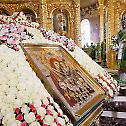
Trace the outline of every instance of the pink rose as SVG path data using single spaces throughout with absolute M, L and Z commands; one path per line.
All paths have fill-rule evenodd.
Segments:
M 16 114 L 19 114 L 20 110 L 21 109 L 17 108 L 15 110 Z
M 37 120 L 41 120 L 41 116 L 38 114 L 37 113 L 36 118 Z
M 20 126 L 27 126 L 27 123 L 25 121 L 21 123 Z
M 16 120 L 23 120 L 23 115 L 22 114 L 18 114 L 16 118 Z

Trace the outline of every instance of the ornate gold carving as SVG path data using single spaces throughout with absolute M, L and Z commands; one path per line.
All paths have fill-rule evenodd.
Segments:
M 33 11 L 36 16 L 36 17 L 39 22 L 39 18 L 40 19 L 42 15 L 40 15 L 41 11 L 40 7 L 41 3 L 40 5 L 39 0 L 37 0 L 30 2 L 26 1 L 28 2 L 24 1 L 26 2 L 22 1 L 14 2 L 15 3 L 11 2 L 8 3 L 8 0 L 3 0 L 3 3 L 0 3 L 0 8 L 6 10 L 10 16 L 11 14 L 12 16 L 13 12 L 22 11 L 25 9 L 27 9 L 27 8 Z
M 47 29 L 52 29 L 53 31 L 53 15 L 55 11 L 60 10 L 65 10 L 68 17 L 68 37 L 73 39 L 77 42 L 76 44 L 80 45 L 78 40 L 78 36 L 80 36 L 80 0 L 31 0 L 29 3 L 29 0 L 17 0 L 19 1 L 11 0 L 1 0 L 0 4 L 0 8 L 6 10 L 8 13 L 8 15 L 12 15 L 14 13 L 12 12 L 21 11 L 25 9 L 29 9 L 33 11 L 36 16 L 36 20 L 42 25 Z
M 68 17 L 68 35 L 67 35 L 68 37 L 73 39 L 76 40 L 77 44 L 79 44 L 77 38 L 78 35 L 79 37 L 80 33 L 80 5 L 78 4 L 76 4 L 70 0 L 58 1 L 60 0 L 53 1 L 55 0 L 51 1 L 49 0 L 47 1 L 47 5 L 48 15 L 47 13 L 48 24 L 46 24 L 50 27 L 49 28 L 53 30 L 53 17 L 54 13 L 58 13 L 60 11 L 64 11 L 62 10 L 66 11 L 66 13 Z M 52 22 L 52 23 L 50 22 L 51 20 Z
M 106 5 L 108 12 L 107 10 L 108 16 L 108 31 L 107 38 L 108 36 L 107 40 L 107 44 L 106 42 L 107 46 L 107 53 L 108 54 L 107 59 L 107 64 L 110 64 L 107 66 L 112 66 L 114 65 L 110 65 L 112 60 L 115 61 L 117 60 L 113 59 L 115 60 L 111 59 L 110 60 L 110 56 L 112 58 L 111 54 L 109 53 L 108 52 L 111 50 L 111 42 L 112 44 L 111 39 L 111 37 L 116 34 L 117 34 L 117 33 L 121 28 L 121 18 L 124 11 L 126 11 L 125 5 L 126 7 L 126 1 L 124 0 L 108 0 L 108 2 L 107 7 Z M 110 67 L 114 69 L 116 67 Z M 116 64 L 115 62 L 114 64 Z

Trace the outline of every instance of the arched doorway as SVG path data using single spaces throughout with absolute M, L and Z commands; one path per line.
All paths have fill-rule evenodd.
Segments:
M 55 10 L 53 14 L 53 28 L 54 32 L 59 33 L 61 35 L 69 36 L 68 35 L 69 28 L 68 25 L 68 12 L 65 10 Z
M 30 22 L 36 22 L 36 16 L 34 12 L 32 10 L 28 8 L 25 8 L 21 10 L 25 15 Z
M 90 37 L 91 39 L 90 32 L 90 23 L 88 19 L 85 19 L 81 21 L 81 36 L 82 40 L 81 38 L 82 42 L 81 45 L 82 43 L 82 48 L 90 46 L 91 44 Z

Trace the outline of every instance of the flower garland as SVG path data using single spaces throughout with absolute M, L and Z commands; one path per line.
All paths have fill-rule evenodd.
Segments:
M 15 23 L 10 23 L 8 24 L 4 24 L 0 26 L 0 44 L 4 44 L 10 48 L 15 49 L 13 50 L 18 51 L 17 45 L 21 42 L 20 41 L 28 39 L 33 38 L 33 37 L 34 36 L 27 32 L 27 31 L 23 25 L 19 25 Z
M 21 126 L 28 126 L 26 125 L 33 126 L 50 126 L 48 125 L 53 126 L 60 126 L 64 125 L 68 126 L 68 125 L 70 126 L 69 120 L 67 116 L 63 115 L 61 111 L 58 110 L 60 110 L 59 106 L 58 109 L 54 102 L 53 104 L 52 102 L 51 102 L 49 97 L 47 97 L 46 102 L 49 102 L 45 104 L 43 100 L 37 101 L 37 104 L 27 103 L 25 103 L 22 107 L 18 108 L 15 109 L 15 115 L 16 121 L 17 119 L 20 125 Z
M 75 46 L 76 46 L 75 42 L 71 39 L 68 39 L 68 38 L 64 36 L 60 36 L 59 34 L 55 33 L 54 32 L 50 30 L 51 31 L 48 31 L 41 27 L 40 24 L 33 22 L 32 23 L 28 21 L 27 20 L 24 14 L 22 13 L 24 12 L 16 12 L 10 17 L 6 17 L 4 16 L 0 17 L 1 18 L 0 22 L 4 24 L 13 23 L 15 22 L 23 26 L 27 27 L 34 28 L 40 31 L 43 36 L 47 39 L 52 41 L 62 43 L 65 47 L 69 49 L 69 51 L 74 51 Z
M 107 72 L 102 75 L 100 74 L 99 73 L 95 79 L 102 87 L 105 91 L 109 99 L 110 98 L 114 96 L 114 93 L 119 92 L 120 88 L 120 87 L 117 82 L 118 81 L 115 81 Z

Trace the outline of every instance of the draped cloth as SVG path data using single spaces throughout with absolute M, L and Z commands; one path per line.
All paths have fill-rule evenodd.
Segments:
M 120 72 L 126 72 L 126 42 L 120 42 L 119 46 L 118 55 L 118 60 L 120 61 L 120 65 L 119 63 L 120 67 Z

